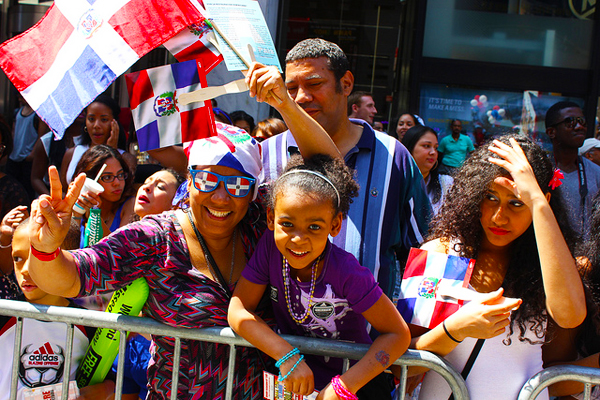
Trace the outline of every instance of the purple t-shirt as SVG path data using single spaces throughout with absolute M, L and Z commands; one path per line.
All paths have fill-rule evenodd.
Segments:
M 243 272 L 244 278 L 253 283 L 264 285 L 271 284 L 271 298 L 278 328 L 282 334 L 287 334 L 341 340 L 368 344 L 372 342 L 366 330 L 367 323 L 361 313 L 373 306 L 383 293 L 368 269 L 360 265 L 353 255 L 330 243 L 327 244 L 324 257 L 324 267 L 317 280 L 309 316 L 302 324 L 297 324 L 291 317 L 287 308 L 283 278 L 283 266 L 282 255 L 275 246 L 273 231 L 266 231 L 260 240 L 254 253 Z M 342 360 L 304 355 L 314 374 L 316 388 L 320 390 L 336 375 L 342 373 Z M 296 316 L 303 316 L 309 300 L 310 282 L 300 282 L 292 279 L 289 286 L 289 297 L 293 303 L 291 307 Z

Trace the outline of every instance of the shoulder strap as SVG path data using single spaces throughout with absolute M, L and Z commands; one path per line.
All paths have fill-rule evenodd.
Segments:
M 219 269 L 217 264 L 209 250 L 202 236 L 195 225 L 192 219 L 191 214 L 191 210 L 187 208 L 186 212 L 188 219 L 201 246 L 207 261 L 207 263 L 213 274 L 217 279 L 218 282 L 225 292 L 229 300 L 232 296 L 232 293 L 220 270 Z
M 466 382 L 466 380 L 483 345 L 486 339 L 478 339 L 471 353 L 469 358 L 462 371 L 461 375 Z M 448 400 L 454 400 L 453 394 L 451 394 Z

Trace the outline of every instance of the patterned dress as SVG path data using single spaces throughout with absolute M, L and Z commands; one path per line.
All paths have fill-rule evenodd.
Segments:
M 185 236 L 173 211 L 147 217 L 141 221 L 130 224 L 112 234 L 93 247 L 72 252 L 76 261 L 82 285 L 80 296 L 99 294 L 117 289 L 140 277 L 145 277 L 151 290 L 143 311 L 145 315 L 172 326 L 195 328 L 214 326 L 227 326 L 227 314 L 229 299 L 222 287 L 196 270 L 192 265 Z M 229 349 L 227 345 L 182 340 L 178 399 L 224 399 L 227 375 Z M 239 348 L 237 354 L 233 399 L 262 399 L 262 372 L 265 368 L 266 356 L 259 356 L 257 349 Z M 149 390 L 148 399 L 168 399 L 170 395 L 174 339 L 154 336 L 151 348 L 152 357 L 148 370 Z M 239 225 L 246 257 L 249 258 L 265 226 L 264 219 L 260 217 L 241 221 Z

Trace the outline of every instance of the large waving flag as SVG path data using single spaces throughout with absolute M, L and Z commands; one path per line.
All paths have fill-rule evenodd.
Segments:
M 55 0 L 45 16 L 28 31 L 0 45 L 0 66 L 28 103 L 56 134 L 60 137 L 81 111 L 142 56 L 163 43 L 187 27 L 205 19 L 199 9 L 188 0 Z
M 452 292 L 452 289 L 467 287 L 475 264 L 475 260 L 426 250 L 412 248 L 410 251 L 401 286 L 401 291 L 397 307 L 406 322 L 432 329 L 456 311 L 463 305 L 464 301 L 453 298 L 441 296 L 438 290 L 443 284 L 445 292 Z
M 140 150 L 145 151 L 216 135 L 215 123 L 210 100 L 182 105 L 176 102 L 178 94 L 191 92 L 207 86 L 205 71 L 200 62 L 195 60 L 149 69 L 125 75 L 130 99 L 130 105 L 136 130 Z
M 204 67 L 207 74 L 210 71 L 223 60 L 223 56 L 214 44 L 216 39 L 213 29 L 204 21 L 194 24 L 183 30 L 174 37 L 163 44 L 179 62 L 198 59 Z

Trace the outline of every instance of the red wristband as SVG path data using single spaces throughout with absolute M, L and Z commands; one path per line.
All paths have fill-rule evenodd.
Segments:
M 30 246 L 31 250 L 31 254 L 37 258 L 38 260 L 47 262 L 53 260 L 57 258 L 61 251 L 60 247 L 55 250 L 55 251 L 51 253 L 47 253 L 36 250 L 33 246 Z

